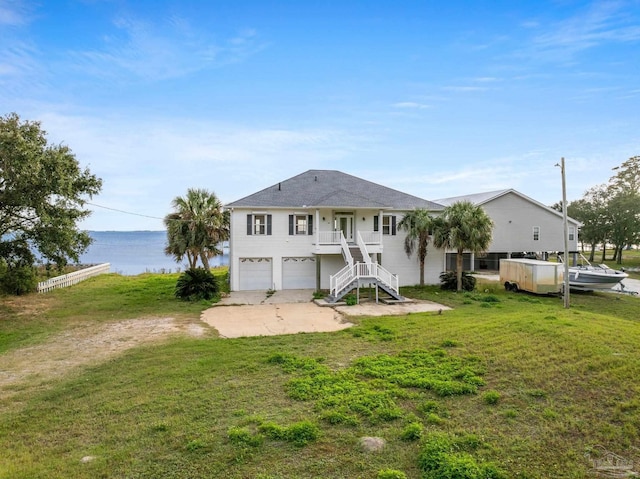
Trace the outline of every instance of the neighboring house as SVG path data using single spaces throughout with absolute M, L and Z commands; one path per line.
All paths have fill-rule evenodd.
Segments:
M 499 270 L 499 258 L 520 257 L 528 253 L 534 253 L 543 258 L 550 252 L 564 251 L 563 214 L 532 199 L 513 189 L 506 189 L 497 191 L 440 199 L 434 202 L 447 206 L 459 201 L 467 200 L 476 205 L 482 206 L 494 223 L 492 243 L 486 253 L 479 255 L 464 253 L 464 270 Z M 568 217 L 568 229 L 569 251 L 577 251 L 579 222 Z M 455 269 L 456 253 L 447 252 L 447 269 Z
M 417 284 L 419 280 L 419 268 L 416 255 L 408 259 L 404 251 L 404 233 L 397 230 L 397 225 L 405 213 L 416 208 L 424 208 L 435 214 L 443 209 L 442 205 L 337 171 L 327 170 L 310 170 L 226 205 L 231 214 L 231 230 L 229 246 L 231 290 L 284 289 L 312 288 L 329 290 L 336 300 L 349 286 L 360 284 L 377 284 L 393 296 L 399 286 Z M 444 251 L 429 247 L 425 268 L 425 282 L 437 284 L 439 275 L 444 270 Z

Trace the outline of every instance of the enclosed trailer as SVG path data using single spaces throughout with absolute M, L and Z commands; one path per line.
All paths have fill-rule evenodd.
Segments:
M 507 290 L 512 291 L 516 291 L 521 290 L 538 294 L 552 294 L 561 293 L 563 287 L 564 273 L 563 264 L 531 259 L 500 259 L 500 280 Z

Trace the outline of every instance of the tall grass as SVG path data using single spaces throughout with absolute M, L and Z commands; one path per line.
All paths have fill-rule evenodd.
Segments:
M 124 355 L 60 381 L 35 394 L 18 392 L 14 399 L 22 406 L 0 409 L 0 478 L 180 477 L 274 478 L 376 478 L 379 471 L 396 470 L 411 478 L 423 477 L 424 448 L 443 438 L 464 443 L 469 464 L 493 464 L 512 478 L 583 478 L 590 472 L 586 455 L 598 445 L 632 458 L 640 445 L 640 360 L 636 346 L 640 344 L 639 299 L 602 293 L 572 295 L 572 308 L 565 311 L 559 298 L 507 293 L 496 285 L 486 282 L 474 293 L 447 293 L 435 288 L 407 288 L 403 294 L 437 301 L 455 308 L 449 311 L 361 319 L 359 326 L 339 332 L 224 340 L 215 338 L 193 339 L 178 337 L 167 343 L 133 349 Z M 30 343 L 29 334 L 39 335 L 39 341 L 67 326 L 135 317 L 181 315 L 195 318 L 206 305 L 186 303 L 173 299 L 170 275 L 144 275 L 132 278 L 111 275 L 96 278 L 46 298 L 32 296 L 36 303 L 3 301 L 1 307 L 4 350 Z M 424 360 L 448 367 L 439 357 L 472 361 L 483 372 L 477 393 L 447 396 L 384 376 L 363 374 L 362 365 L 397 372 L 406 357 L 416 351 L 429 351 Z M 335 388 L 352 388 L 351 384 L 332 381 L 331 395 L 307 400 L 291 396 L 292 379 L 314 374 L 319 364 L 323 380 L 345 379 L 391 398 L 398 410 L 381 420 L 340 408 L 356 401 Z M 359 437 L 382 436 L 388 443 L 381 452 L 367 453 L 359 446 Z M 303 369 L 291 372 L 273 357 L 297 357 Z M 281 431 L 299 431 L 311 440 L 297 443 Z M 342 422 L 326 412 L 348 412 L 355 420 Z M 449 368 L 453 376 L 465 374 Z

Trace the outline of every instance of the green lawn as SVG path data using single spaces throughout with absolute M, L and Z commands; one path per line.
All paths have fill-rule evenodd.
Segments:
M 356 327 L 336 333 L 233 339 L 177 337 L 164 343 L 137 348 L 103 364 L 84 369 L 39 390 L 16 390 L 11 401 L 0 401 L 0 478 L 157 478 L 162 477 L 289 478 L 376 478 L 382 469 L 402 470 L 408 478 L 582 478 L 588 476 L 589 464 L 585 455 L 600 446 L 629 458 L 638 458 L 640 443 L 640 356 L 639 298 L 601 293 L 572 295 L 572 308 L 565 311 L 559 298 L 507 293 L 493 283 L 480 283 L 476 293 L 444 293 L 433 287 L 404 289 L 406 295 L 434 300 L 453 307 L 452 311 L 359 319 Z M 53 294 L 0 300 L 0 354 L 44 341 L 56 332 L 78 325 L 154 316 L 195 319 L 206 304 L 188 304 L 172 298 L 176 275 L 143 275 L 131 278 L 107 274 Z M 362 436 L 381 436 L 388 442 L 383 452 L 367 453 L 357 443 Z

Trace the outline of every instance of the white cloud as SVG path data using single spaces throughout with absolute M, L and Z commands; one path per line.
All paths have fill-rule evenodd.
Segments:
M 25 2 L 18 0 L 0 0 L 0 26 L 11 26 L 13 27 L 22 26 L 30 22 L 30 9 Z
M 49 141 L 68 144 L 82 165 L 104 180 L 103 191 L 93 202 L 100 205 L 151 216 L 162 217 L 169 212 L 171 200 L 191 187 L 203 187 L 213 191 L 226 203 L 240 198 L 310 168 L 342 168 L 346 157 L 363 140 L 336 130 L 310 129 L 281 129 L 255 128 L 211 122 L 159 118 L 130 121 L 126 118 L 108 118 L 69 116 L 56 113 L 39 113 L 38 117 L 49 134 Z M 86 223 L 88 229 L 162 229 L 162 222 L 96 208 L 95 213 Z
M 170 17 L 162 24 L 157 24 L 131 17 L 122 16 L 114 20 L 115 32 L 103 37 L 102 47 L 97 49 L 74 51 L 70 53 L 75 62 L 75 67 L 85 73 L 102 77 L 122 77 L 123 73 L 147 80 L 159 80 L 182 77 L 201 70 L 230 63 L 241 61 L 265 47 L 256 31 L 251 29 L 241 30 L 227 40 L 220 42 L 215 41 L 210 33 L 200 31 L 192 27 L 186 19 L 178 17 Z
M 431 105 L 422 103 L 414 102 L 398 102 L 391 105 L 395 108 L 404 109 L 427 109 L 431 108 Z
M 624 10 L 625 2 L 604 1 L 594 3 L 585 11 L 563 21 L 554 24 L 545 32 L 540 34 L 533 39 L 533 49 L 534 53 L 562 59 L 604 43 L 625 43 L 636 42 L 640 40 L 640 27 L 632 16 L 628 16 Z

